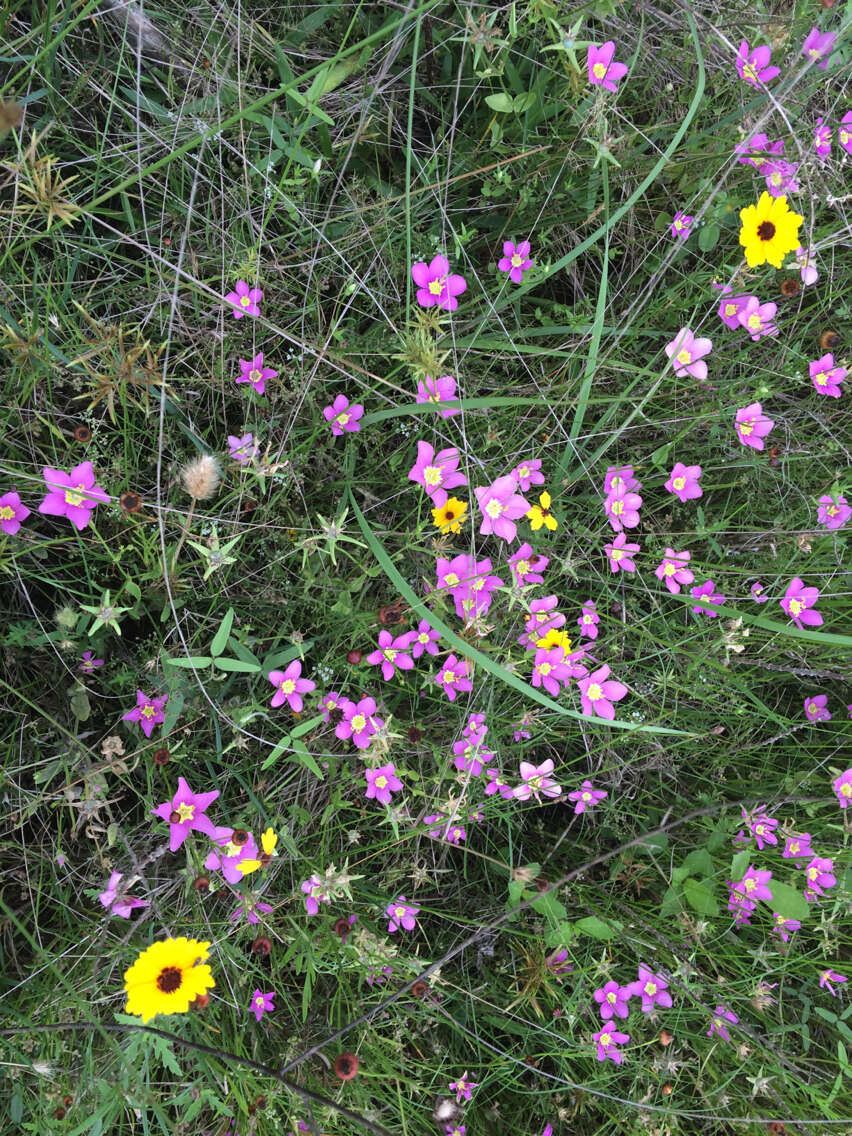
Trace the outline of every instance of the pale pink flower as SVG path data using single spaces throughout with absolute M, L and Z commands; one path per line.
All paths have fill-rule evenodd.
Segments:
M 225 301 L 232 306 L 232 313 L 235 319 L 240 319 L 247 315 L 255 317 L 260 314 L 258 305 L 263 296 L 262 290 L 257 288 L 250 288 L 246 282 L 241 280 L 237 282 L 235 290 L 226 294 Z
M 581 695 L 582 711 L 584 715 L 593 715 L 611 720 L 615 718 L 615 710 L 612 704 L 624 698 L 628 689 L 626 685 L 610 678 L 610 669 L 606 664 L 577 681 Z
M 246 383 L 251 384 L 258 394 L 264 394 L 266 381 L 277 377 L 279 373 L 271 367 L 264 366 L 264 353 L 258 353 L 250 361 L 239 359 L 240 374 L 235 380 L 237 384 Z
M 708 372 L 707 365 L 703 360 L 705 356 L 709 355 L 712 349 L 712 341 L 708 338 L 696 338 L 691 330 L 683 327 L 673 341 L 667 344 L 664 349 L 667 356 L 672 362 L 675 373 L 680 377 L 687 375 L 699 380 L 706 380 Z
M 641 550 L 639 544 L 628 543 L 624 532 L 619 532 L 612 543 L 604 546 L 604 551 L 608 559 L 611 572 L 616 573 L 620 571 L 631 573 L 635 572 L 635 564 L 632 557 Z
M 520 762 L 520 775 L 523 783 L 514 789 L 514 797 L 519 800 L 528 800 L 532 795 L 540 803 L 540 794 L 550 798 L 559 797 L 562 791 L 560 786 L 550 777 L 554 770 L 554 763 L 552 759 L 548 759 L 537 766 L 525 761 Z
M 697 465 L 687 466 L 678 461 L 675 465 L 665 486 L 667 491 L 677 496 L 682 503 L 702 496 L 702 489 L 698 481 L 702 475 L 702 468 Z
M 740 441 L 744 445 L 760 451 L 764 449 L 764 439 L 771 431 L 775 423 L 764 414 L 760 403 L 754 403 L 737 410 L 735 420 L 735 430 Z
M 514 522 L 524 516 L 531 506 L 523 497 L 516 493 L 517 483 L 513 476 L 504 476 L 496 480 L 490 487 L 473 487 L 483 518 L 479 531 L 483 535 L 492 534 L 509 543 L 516 538 L 517 527 Z
M 691 553 L 687 551 L 676 552 L 670 548 L 666 548 L 664 558 L 655 570 L 656 577 L 664 583 L 669 591 L 673 594 L 679 593 L 682 586 L 691 585 L 695 579 L 691 570 L 686 567 L 691 558 Z
M 599 47 L 593 44 L 589 45 L 587 52 L 587 66 L 589 83 L 593 85 L 602 85 L 607 91 L 616 92 L 616 83 L 627 75 L 628 69 L 625 63 L 614 61 L 615 47 L 614 41 L 607 41 Z

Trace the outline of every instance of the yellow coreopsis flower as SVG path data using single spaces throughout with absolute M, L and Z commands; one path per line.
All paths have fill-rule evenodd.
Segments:
M 126 1013 L 141 1017 L 144 1024 L 158 1014 L 185 1013 L 196 998 L 215 986 L 210 967 L 204 963 L 209 954 L 210 943 L 181 937 L 154 943 L 141 953 L 124 975 L 124 983 L 127 996 Z
M 544 525 L 549 531 L 555 531 L 559 525 L 556 519 L 550 512 L 551 495 L 545 490 L 539 497 L 539 503 L 532 506 L 525 515 L 530 521 L 532 531 L 537 531 Z
M 561 647 L 567 657 L 571 650 L 571 640 L 567 633 L 556 628 L 551 628 L 542 638 L 536 641 L 536 647 L 541 648 L 551 649 L 555 647 Z
M 461 527 L 466 518 L 468 504 L 451 496 L 442 507 L 431 509 L 434 525 L 439 528 L 442 534 L 461 532 Z
M 746 261 L 749 267 L 756 267 L 768 262 L 776 268 L 781 268 L 783 257 L 801 246 L 798 231 L 803 221 L 802 216 L 790 210 L 785 194 L 774 198 L 768 192 L 763 192 L 757 204 L 746 207 L 740 211 L 742 225 L 739 240 L 744 249 Z
M 270 826 L 262 833 L 261 842 L 263 853 L 259 859 L 245 859 L 239 862 L 237 866 L 244 876 L 252 873 L 268 863 L 274 857 L 278 855 L 276 848 L 278 840 L 277 835 Z

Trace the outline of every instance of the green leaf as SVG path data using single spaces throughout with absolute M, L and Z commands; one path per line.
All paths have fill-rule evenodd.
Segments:
M 516 95 L 513 101 L 513 108 L 516 114 L 520 114 L 524 113 L 532 107 L 537 100 L 537 93 L 532 91 Z
M 573 924 L 566 922 L 561 922 L 558 926 L 550 930 L 547 934 L 545 940 L 545 945 L 552 948 L 559 948 L 568 946 L 575 934 Z
M 87 721 L 90 716 L 91 710 L 89 699 L 85 687 L 77 687 L 72 694 L 70 700 L 71 710 L 78 721 L 83 722 Z
M 743 877 L 747 869 L 751 859 L 751 853 L 747 850 L 738 853 L 733 856 L 731 867 L 731 881 L 735 883 L 740 881 Z
M 718 914 L 719 910 L 718 903 L 706 883 L 701 882 L 689 876 L 683 882 L 683 890 L 684 896 L 691 907 L 701 915 L 714 916 Z
M 621 925 L 617 923 L 607 923 L 595 916 L 590 916 L 577 921 L 573 926 L 576 933 L 588 935 L 598 940 L 605 941 L 615 937 Z
M 324 774 L 313 756 L 308 750 L 304 743 L 297 739 L 292 738 L 291 741 L 291 748 L 296 762 L 300 764 L 311 772 L 320 780 L 324 780 Z
M 698 242 L 699 248 L 705 252 L 711 251 L 715 246 L 719 239 L 721 230 L 719 224 L 712 222 L 699 229 Z
M 320 714 L 306 721 L 301 722 L 292 729 L 291 734 L 293 738 L 298 738 L 303 736 L 323 723 L 324 717 Z
M 514 99 L 508 93 L 502 92 L 486 96 L 485 101 L 488 106 L 499 113 L 510 113 L 514 108 Z
M 220 625 L 211 643 L 210 652 L 214 658 L 222 654 L 225 648 L 233 623 L 235 615 L 233 608 L 229 608 Z
M 554 889 L 536 897 L 531 904 L 532 908 L 545 917 L 552 923 L 558 923 L 566 918 L 567 910 L 557 897 Z
M 772 894 L 771 909 L 786 918 L 791 918 L 801 921 L 808 919 L 810 911 L 808 904 L 801 892 L 790 886 L 772 879 L 768 885 Z
M 221 656 L 214 660 L 216 667 L 224 671 L 246 673 L 258 673 L 261 669 L 260 664 L 256 662 L 248 662 L 238 659 Z
M 184 707 L 185 701 L 185 695 L 181 690 L 170 694 L 169 698 L 164 711 L 164 720 L 162 724 L 162 736 L 166 737 L 173 729 Z
M 667 917 L 678 912 L 682 906 L 682 896 L 680 887 L 676 884 L 667 889 L 663 897 L 659 914 L 663 917 Z
M 213 661 L 211 657 L 203 656 L 195 656 L 197 657 L 174 658 L 165 658 L 165 664 L 185 669 L 202 669 L 208 667 Z
M 693 873 L 699 876 L 706 877 L 714 875 L 715 869 L 712 859 L 705 848 L 698 848 L 689 853 L 683 862 L 683 867 L 687 869 L 689 874 Z
M 279 741 L 266 758 L 261 765 L 261 771 L 265 770 L 275 763 L 280 756 L 288 749 L 291 743 L 290 735 L 286 733 Z

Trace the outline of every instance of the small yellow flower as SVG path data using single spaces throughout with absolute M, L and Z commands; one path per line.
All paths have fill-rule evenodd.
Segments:
M 431 510 L 435 526 L 439 528 L 442 534 L 457 533 L 461 531 L 461 527 L 466 518 L 466 513 L 468 508 L 468 504 L 451 496 L 442 507 Z
M 182 937 L 154 943 L 141 953 L 124 975 L 124 984 L 127 995 L 126 1014 L 141 1016 L 144 1024 L 158 1014 L 185 1013 L 195 998 L 216 986 L 210 968 L 205 962 L 209 954 L 210 943 Z
M 530 521 L 532 531 L 538 531 L 544 525 L 549 531 L 555 531 L 559 525 L 556 519 L 550 512 L 551 496 L 546 490 L 539 496 L 539 504 L 532 506 L 525 515 Z
M 743 247 L 748 266 L 754 268 L 767 262 L 776 268 L 781 268 L 783 257 L 798 248 L 801 242 L 797 233 L 804 217 L 791 211 L 785 194 L 774 198 L 764 191 L 757 204 L 746 207 L 740 211 L 742 226 L 738 240 Z
M 276 848 L 278 840 L 277 835 L 270 826 L 262 833 L 261 842 L 263 853 L 260 859 L 245 859 L 238 863 L 237 867 L 245 877 L 268 863 L 274 857 L 278 855 Z
M 559 630 L 555 628 L 551 628 L 542 638 L 536 641 L 536 647 L 550 649 L 561 646 L 566 656 L 570 653 L 572 641 L 566 632 Z

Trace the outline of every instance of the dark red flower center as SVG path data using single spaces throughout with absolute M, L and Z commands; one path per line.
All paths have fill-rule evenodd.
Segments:
M 776 233 L 776 226 L 770 220 L 765 220 L 757 227 L 757 236 L 763 241 L 769 241 L 773 239 Z
M 180 813 L 175 810 L 170 813 L 169 818 L 169 823 L 173 824 L 177 824 L 181 822 L 181 817 Z
M 178 990 L 182 983 L 182 972 L 179 968 L 173 967 L 165 967 L 157 977 L 156 984 L 159 990 L 164 993 L 169 994 Z

